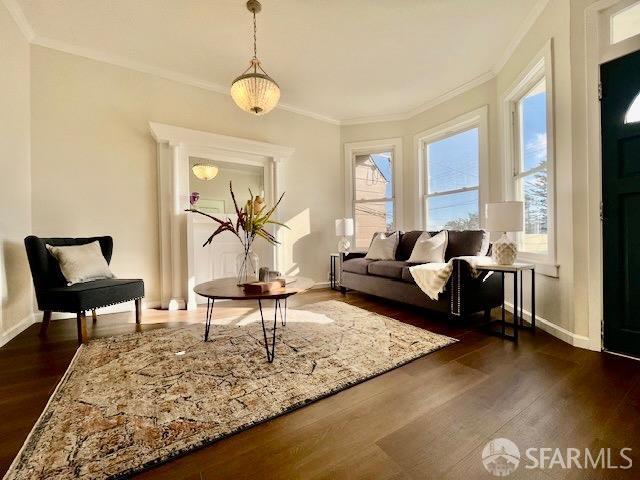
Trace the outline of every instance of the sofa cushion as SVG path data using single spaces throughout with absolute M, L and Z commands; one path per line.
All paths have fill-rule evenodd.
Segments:
M 481 230 L 468 230 L 462 231 L 448 230 L 448 243 L 444 261 L 447 261 L 454 257 L 465 256 L 469 256 L 486 255 L 489 247 L 489 237 L 488 232 Z
M 409 258 L 417 240 L 423 232 L 421 231 L 410 231 L 408 232 L 403 232 L 401 235 L 398 246 L 396 252 L 396 260 L 405 261 Z
M 344 261 L 342 264 L 342 270 L 348 272 L 364 275 L 368 274 L 367 268 L 369 264 L 374 261 L 364 258 L 354 258 Z
M 401 279 L 406 282 L 409 283 L 414 283 L 415 285 L 415 281 L 409 269 L 412 264 L 408 264 L 410 265 L 405 266 L 402 268 Z
M 381 260 L 379 261 L 374 261 L 368 265 L 368 273 L 371 275 L 381 276 L 386 278 L 401 279 L 402 277 L 402 268 L 410 264 L 404 261 L 390 260 Z

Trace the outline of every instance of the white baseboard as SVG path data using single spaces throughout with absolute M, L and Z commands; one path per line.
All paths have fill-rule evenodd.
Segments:
M 311 289 L 317 289 L 328 288 L 330 284 L 330 282 L 329 281 L 326 281 L 322 282 L 316 282 Z
M 35 318 L 32 313 L 23 319 L 16 325 L 0 335 L 0 347 L 2 347 L 29 327 L 35 323 Z
M 536 326 L 571 345 L 581 348 L 597 351 L 602 350 L 599 348 L 595 348 L 589 338 L 586 336 L 576 334 L 562 327 L 557 325 L 542 317 L 536 314 Z M 531 322 L 531 313 L 527 310 L 523 308 L 523 316 L 526 321 Z M 506 309 L 513 314 L 513 304 L 509 302 L 505 302 Z
M 104 314 L 132 312 L 135 310 L 134 302 L 130 301 L 109 306 L 97 309 L 97 315 Z M 52 312 L 52 320 L 75 318 L 77 314 L 65 312 Z M 148 301 L 143 299 L 142 304 L 142 309 L 153 309 L 160 308 L 160 301 Z M 34 313 L 35 318 L 34 323 L 42 322 L 43 313 L 41 310 Z

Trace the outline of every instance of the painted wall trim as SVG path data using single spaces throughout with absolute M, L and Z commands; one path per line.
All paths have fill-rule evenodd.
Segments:
M 25 37 L 32 44 L 137 71 L 180 83 L 226 95 L 230 95 L 228 86 L 209 81 L 172 70 L 148 64 L 98 50 L 78 46 L 36 34 L 20 6 L 16 0 L 2 0 L 11 15 Z M 291 105 L 280 103 L 277 108 L 314 119 L 336 125 L 351 125 L 406 120 L 432 108 L 473 88 L 495 77 L 514 52 L 517 46 L 531 28 L 546 6 L 549 0 L 539 0 L 527 16 L 498 62 L 489 71 L 442 94 L 434 97 L 406 112 L 348 119 L 338 119 Z
M 509 60 L 517 48 L 520 43 L 525 37 L 533 26 L 544 10 L 549 2 L 549 0 L 538 0 L 538 1 L 519 27 L 515 36 L 509 44 L 498 61 L 494 66 L 493 70 L 494 74 L 498 74 Z
M 589 337 L 576 334 L 560 326 L 559 326 L 544 318 L 536 314 L 536 326 L 557 338 L 573 346 L 590 350 L 600 351 L 599 347 L 593 345 L 590 341 Z M 531 313 L 527 310 L 523 308 L 523 316 L 526 321 L 531 322 Z M 513 304 L 509 302 L 505 302 L 506 309 L 513 314 Z
M 3 2 L 13 19 L 18 26 L 21 32 L 28 42 L 32 43 L 35 36 L 34 31 L 16 0 L 3 0 Z
M 419 204 L 416 209 L 414 223 L 418 228 L 426 229 L 425 194 L 426 176 L 424 146 L 429 143 L 446 138 L 475 127 L 479 128 L 479 172 L 480 176 L 478 187 L 479 209 L 479 220 L 484 227 L 483 209 L 490 197 L 489 168 L 489 142 L 490 134 L 489 129 L 488 104 L 460 115 L 432 128 L 418 133 L 414 135 L 414 151 L 417 162 L 416 190 Z
M 17 324 L 6 331 L 0 336 L 0 347 L 2 347 L 10 341 L 28 328 L 36 322 L 34 314 L 31 314 L 24 318 Z
M 394 223 L 395 229 L 405 229 L 405 220 L 403 214 L 403 201 L 404 195 L 403 180 L 403 142 L 401 136 L 396 138 L 346 143 L 344 145 L 344 166 L 345 216 L 348 218 L 354 218 L 354 194 L 353 171 L 353 160 L 356 154 L 364 154 L 388 149 L 393 151 L 393 173 Z
M 489 71 L 469 81 L 462 84 L 457 87 L 437 96 L 426 102 L 406 112 L 393 114 L 364 117 L 343 120 L 339 123 L 342 125 L 354 125 L 372 123 L 376 123 L 392 121 L 401 121 L 410 119 L 418 115 L 466 92 L 492 79 L 496 76 L 493 71 Z

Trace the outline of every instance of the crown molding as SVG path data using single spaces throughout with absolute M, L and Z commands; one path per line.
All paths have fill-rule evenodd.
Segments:
M 105 63 L 152 75 L 169 80 L 226 95 L 230 95 L 229 87 L 171 70 L 147 64 L 116 55 L 92 49 L 81 47 L 45 37 L 35 35 L 31 40 L 32 44 L 67 53 Z M 339 120 L 282 103 L 275 108 L 284 110 L 325 122 L 339 125 Z
M 5 6 L 13 19 L 18 26 L 21 32 L 28 42 L 32 42 L 35 37 L 34 31 L 16 0 L 2 0 Z
M 528 33 L 540 16 L 548 4 L 550 0 L 538 0 L 532 9 L 518 28 L 517 32 L 492 69 L 493 73 L 496 75 L 500 72 L 511 57 L 522 40 Z
M 37 35 L 24 14 L 17 0 L 1 0 L 27 40 L 32 44 L 132 70 L 152 75 L 179 83 L 211 91 L 225 95 L 230 95 L 228 87 L 196 77 L 177 72 L 101 51 L 82 47 L 53 39 Z M 533 25 L 549 2 L 549 0 L 538 0 L 534 7 L 529 13 L 498 61 L 491 70 L 406 112 L 353 118 L 342 120 L 286 104 L 279 104 L 276 108 L 324 122 L 336 125 L 353 125 L 407 120 L 467 91 L 495 77 L 511 57 L 517 47 Z
M 354 118 L 341 121 L 341 125 L 356 125 L 361 124 L 408 120 L 418 115 L 466 92 L 490 80 L 495 77 L 494 71 L 489 71 L 455 88 L 435 97 L 428 101 L 406 112 L 387 115 Z

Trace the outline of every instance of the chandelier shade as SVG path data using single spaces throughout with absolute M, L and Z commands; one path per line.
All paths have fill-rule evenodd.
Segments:
M 257 0 L 248 0 L 246 7 L 253 15 L 254 42 L 253 47 L 254 54 L 251 60 L 249 68 L 233 81 L 230 92 L 231 96 L 238 107 L 247 112 L 257 115 L 263 115 L 274 109 L 278 104 L 280 97 L 280 89 L 277 83 L 264 71 L 257 57 L 256 13 L 260 12 L 261 6 Z
M 262 115 L 267 113 L 277 106 L 280 98 L 280 89 L 276 82 L 267 75 L 255 72 L 251 72 L 242 75 L 235 79 L 231 87 L 231 95 L 234 101 L 242 110 L 258 115 Z
M 208 164 L 197 164 L 192 167 L 193 174 L 199 179 L 208 181 L 216 177 L 219 170 L 216 166 Z

